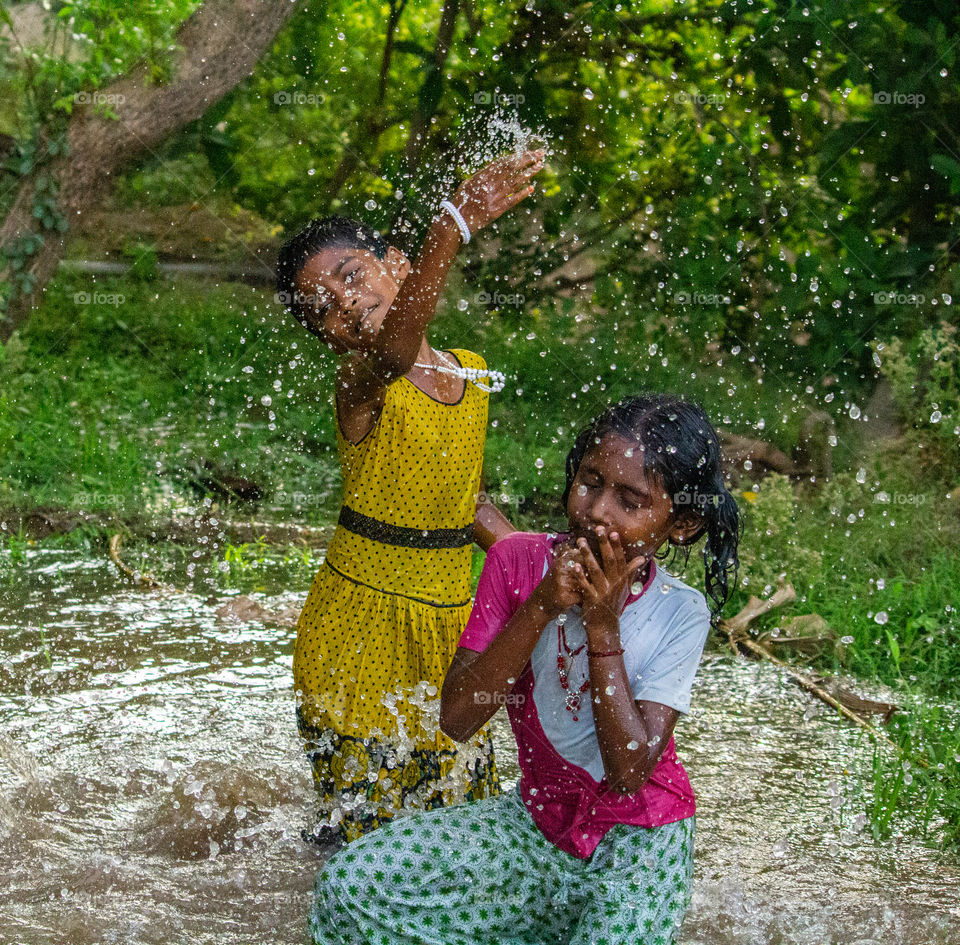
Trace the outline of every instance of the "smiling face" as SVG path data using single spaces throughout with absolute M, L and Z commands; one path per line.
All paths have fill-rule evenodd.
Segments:
M 596 529 L 599 525 L 618 533 L 628 559 L 641 555 L 650 556 L 667 540 L 683 543 L 690 541 L 702 526 L 698 515 L 687 511 L 678 515 L 658 476 L 648 476 L 645 471 L 640 446 L 635 442 L 615 434 L 608 434 L 586 452 L 574 478 L 567 503 L 568 520 L 573 539 L 584 537 L 597 560 L 601 561 Z
M 367 249 L 335 247 L 323 249 L 308 259 L 294 280 L 298 304 L 306 326 L 338 353 L 349 351 L 363 352 L 369 349 L 410 268 L 408 260 L 394 247 L 389 248 L 383 260 Z

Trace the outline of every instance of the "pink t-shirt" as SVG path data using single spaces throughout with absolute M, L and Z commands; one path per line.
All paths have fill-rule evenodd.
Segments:
M 558 638 L 557 620 L 544 629 L 529 661 L 506 701 L 508 714 L 519 749 L 520 789 L 525 805 L 542 833 L 559 848 L 579 858 L 589 857 L 607 831 L 618 823 L 655 827 L 694 815 L 695 803 L 687 775 L 677 759 L 672 736 L 647 782 L 634 795 L 622 795 L 607 788 L 588 692 L 583 698 L 576 722 L 567 707 L 557 670 Z M 688 713 L 690 690 L 709 628 L 709 611 L 702 595 L 652 564 L 641 593 L 628 597 L 621 615 L 621 637 L 625 666 L 635 699 L 658 702 Z M 536 587 L 549 567 L 556 536 L 516 532 L 496 543 L 487 555 L 470 618 L 458 644 L 482 653 Z M 568 611 L 563 630 L 568 647 L 573 651 L 587 640 L 577 607 Z M 570 690 L 577 691 L 588 676 L 586 646 L 567 663 Z

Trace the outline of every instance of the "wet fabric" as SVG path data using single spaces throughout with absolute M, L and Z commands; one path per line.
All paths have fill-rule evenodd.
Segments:
M 338 446 L 343 475 L 343 510 L 324 563 L 314 580 L 298 623 L 293 669 L 298 701 L 298 722 L 320 800 L 320 825 L 332 826 L 349 841 L 405 810 L 421 810 L 496 793 L 497 779 L 487 730 L 461 749 L 439 731 L 439 691 L 470 610 L 471 536 L 480 481 L 489 396 L 469 382 L 457 404 L 439 403 L 403 377 L 387 387 L 384 405 L 373 429 L 356 445 L 347 440 L 338 427 Z M 480 356 L 459 349 L 450 353 L 466 367 L 485 368 Z
M 566 697 L 589 679 L 586 633 L 576 606 L 565 614 L 563 634 L 572 655 L 566 658 L 571 689 L 563 690 L 558 676 L 559 634 L 557 619 L 547 624 L 505 704 L 516 739 L 521 773 L 520 791 L 532 817 L 548 839 L 573 856 L 589 857 L 607 830 L 619 822 L 652 828 L 694 815 L 695 798 L 687 776 L 676 755 L 673 737 L 669 739 L 651 775 L 639 791 L 625 796 L 607 781 L 594 725 L 591 699 L 586 694 L 576 712 L 568 710 Z M 682 712 L 689 711 L 690 691 L 710 625 L 709 611 L 702 594 L 652 564 L 645 585 L 626 600 L 620 619 L 622 658 L 634 699 L 658 702 Z M 486 558 L 472 613 L 459 645 L 481 652 L 506 627 L 512 616 L 540 582 L 549 567 L 555 535 L 515 533 L 494 544 Z
M 574 858 L 547 841 L 534 823 L 515 790 L 501 796 L 398 820 L 351 844 L 332 857 L 318 877 L 309 922 L 312 939 L 318 945 L 542 945 L 669 945 L 674 942 L 689 902 L 692 886 L 694 821 L 692 817 L 653 829 L 620 824 L 608 832 L 589 859 Z

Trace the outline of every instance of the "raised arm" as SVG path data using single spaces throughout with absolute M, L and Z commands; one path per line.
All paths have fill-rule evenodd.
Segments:
M 420 253 L 384 320 L 369 359 L 370 368 L 385 384 L 407 373 L 415 362 L 427 327 L 435 314 L 450 266 L 460 246 L 461 234 L 451 215 L 443 211 L 432 223 Z M 540 150 L 506 156 L 493 162 L 461 185 L 452 200 L 472 233 L 485 227 L 535 191 L 531 179 L 543 168 L 544 152 Z

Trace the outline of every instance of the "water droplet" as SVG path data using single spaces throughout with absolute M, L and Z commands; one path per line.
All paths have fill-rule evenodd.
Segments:
M 631 584 L 630 590 L 631 594 L 635 595 L 639 595 L 643 589 L 643 584 L 638 581 Z
M 364 205 L 367 210 L 370 211 L 377 209 L 377 202 L 371 198 L 366 201 Z
M 583 95 L 587 100 L 593 100 L 594 96 L 594 93 L 589 87 L 584 90 Z
M 861 409 L 855 404 L 851 404 L 849 409 L 848 414 L 850 418 L 856 420 L 861 416 Z
M 469 303 L 466 299 L 459 299 L 457 305 L 457 309 L 460 311 L 466 311 Z
M 889 620 L 889 614 L 885 611 L 879 611 L 873 618 L 876 623 L 882 625 L 886 624 Z
M 852 645 L 855 641 L 853 636 L 849 635 L 846 635 L 842 637 L 840 642 L 845 645 Z
M 879 590 L 883 590 L 885 587 L 885 579 L 881 577 L 876 580 L 876 585 Z
M 862 467 L 857 470 L 856 476 L 856 481 L 861 484 L 865 483 L 866 479 L 866 469 Z
M 268 395 L 263 395 L 260 400 L 261 404 L 265 406 L 270 406 L 272 403 L 272 398 Z
M 534 464 L 537 469 L 543 469 L 545 464 L 543 459 L 538 457 L 535 461 Z
M 940 410 L 934 410 L 931 415 L 930 420 L 931 423 L 938 423 L 942 418 L 942 414 Z
M 627 749 L 632 751 L 638 749 L 639 745 L 638 741 L 632 740 L 626 744 Z
M 605 689 L 605 693 L 609 696 L 614 695 L 616 691 L 616 687 L 613 685 L 608 685 Z

